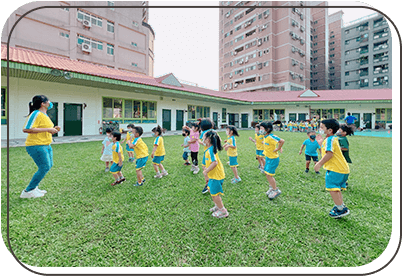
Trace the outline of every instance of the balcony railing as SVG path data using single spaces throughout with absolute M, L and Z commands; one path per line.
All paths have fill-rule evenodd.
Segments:
M 381 50 L 379 49 L 384 49 L 388 48 L 388 44 L 381 44 L 383 45 L 379 45 L 373 48 L 374 51 Z

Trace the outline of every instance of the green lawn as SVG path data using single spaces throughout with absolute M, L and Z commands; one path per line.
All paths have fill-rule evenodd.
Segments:
M 20 199 L 19 195 L 27 185 L 36 169 L 35 164 L 23 148 L 10 148 L 10 238 L 12 249 L 20 261 L 35 266 L 69 267 L 74 266 L 108 266 L 125 267 L 166 266 L 170 267 L 193 266 L 301 267 L 330 266 L 353 267 L 367 264 L 381 255 L 389 241 L 392 225 L 392 140 L 387 138 L 350 137 L 350 155 L 353 161 L 349 182 L 349 190 L 343 193 L 344 201 L 351 211 L 350 216 L 337 220 L 330 218 L 327 213 L 334 206 L 330 196 L 324 189 L 324 170 L 320 176 L 316 176 L 312 167 L 308 174 L 304 173 L 304 155 L 298 156 L 299 148 L 307 136 L 301 133 L 274 133 L 286 141 L 276 176 L 277 183 L 283 193 L 276 199 L 270 202 L 265 194 L 268 188 L 268 183 L 264 175 L 258 171 L 254 145 L 247 139 L 255 133 L 251 131 L 242 131 L 237 139 L 239 170 L 242 182 L 234 185 L 229 182 L 233 175 L 231 170 L 226 164 L 228 157 L 224 151 L 219 154 L 226 171 L 223 202 L 231 215 L 225 219 L 217 219 L 211 216 L 209 209 L 214 206 L 210 196 L 201 194 L 204 182 L 201 172 L 195 177 L 183 164 L 181 144 L 183 136 L 169 136 L 164 139 L 167 154 L 164 164 L 170 175 L 159 180 L 153 180 L 154 172 L 150 160 L 143 172 L 148 181 L 141 187 L 132 186 L 136 179 L 134 164 L 128 163 L 126 153 L 123 173 L 128 181 L 115 187 L 109 186 L 113 179 L 111 173 L 104 173 L 104 164 L 100 160 L 101 142 L 54 145 L 54 166 L 39 186 L 48 191 L 46 197 L 35 199 Z M 6 150 L 2 148 L 2 188 L 2 235 L 6 240 Z M 144 138 L 151 152 L 152 138 Z

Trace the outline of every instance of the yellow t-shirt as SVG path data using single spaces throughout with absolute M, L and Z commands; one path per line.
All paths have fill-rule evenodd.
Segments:
M 154 154 L 156 156 L 164 156 L 166 154 L 165 151 L 164 144 L 162 136 L 157 136 L 159 137 L 156 137 L 154 142 L 154 146 L 157 145 L 157 148 Z
M 126 144 L 128 144 L 129 140 L 132 144 L 133 143 L 134 137 L 133 133 L 131 132 L 127 132 L 126 137 Z
M 30 114 L 27 119 L 24 125 L 24 129 L 41 128 L 53 128 L 54 126 L 53 122 L 50 119 L 48 115 L 38 110 L 36 110 Z M 25 146 L 46 145 L 51 144 L 52 140 L 52 134 L 48 132 L 41 132 L 39 133 L 29 133 L 25 142 Z
M 278 151 L 276 152 L 274 152 L 272 151 L 278 147 L 278 143 L 280 140 L 280 138 L 274 135 L 270 134 L 264 137 L 264 155 L 269 158 L 272 159 L 279 157 Z
M 225 174 L 223 166 L 220 160 L 218 155 L 213 153 L 213 147 L 211 146 L 204 152 L 204 156 L 203 159 L 207 169 L 211 164 L 212 162 L 217 161 L 217 163 L 216 167 L 207 174 L 209 178 L 210 179 L 221 180 L 225 178 Z
M 227 153 L 228 156 L 233 157 L 238 156 L 237 152 L 237 148 L 228 148 Z M 237 147 L 236 145 L 236 141 L 234 136 L 232 136 L 227 139 L 227 144 L 233 146 Z
M 264 135 L 260 135 L 259 133 L 259 135 L 255 133 L 255 137 L 256 147 L 257 150 L 264 150 Z
M 124 161 L 123 149 L 119 142 L 117 142 L 113 144 L 112 149 L 113 162 L 117 164 L 119 163 L 119 153 L 120 153 L 122 157 L 122 161 Z
M 136 139 L 135 137 L 132 144 L 134 145 L 134 150 L 136 154 L 136 158 L 138 159 L 149 156 L 148 155 L 148 148 L 146 144 L 144 142 L 141 137 L 137 137 Z
M 325 138 L 323 141 L 322 148 L 321 146 L 322 158 L 326 153 L 328 151 L 333 152 L 333 157 L 328 161 L 324 164 L 324 169 L 339 173 L 346 174 L 350 173 L 349 167 L 342 153 L 337 136 L 332 136 Z

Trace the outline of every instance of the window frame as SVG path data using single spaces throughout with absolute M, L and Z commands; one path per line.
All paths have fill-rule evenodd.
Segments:
M 102 96 L 102 121 L 117 121 L 122 124 L 125 123 L 157 123 L 158 114 L 157 113 L 158 109 L 157 108 L 157 101 L 141 100 L 116 97 L 106 97 Z M 128 101 L 132 103 L 131 108 L 132 110 L 134 107 L 134 101 L 139 102 L 139 107 L 140 117 L 136 118 L 137 117 L 125 117 L 126 107 L 126 102 Z M 112 117 L 104 117 L 104 99 L 112 99 Z M 122 104 L 121 117 L 113 117 L 113 111 L 115 108 L 115 100 L 122 100 Z M 149 117 L 150 107 L 150 103 L 154 104 L 155 117 Z M 143 117 L 143 105 L 146 104 L 147 110 L 147 117 Z
M 205 118 L 210 117 L 211 109 L 211 107 L 205 106 L 194 105 L 188 104 L 187 110 L 188 112 L 188 120 L 193 121 L 197 120 L 199 118 Z M 200 117 L 198 117 L 198 112 L 200 113 Z M 193 110 L 194 112 L 194 118 L 193 115 Z M 194 109 L 190 108 L 193 107 Z
M 5 86 L 1 86 L 2 93 L 4 88 L 4 114 L 5 112 L 4 117 L 2 114 L 1 117 L 1 125 L 3 125 L 7 124 L 7 99 L 8 101 L 7 96 L 7 87 Z M 3 108 L 2 111 L 3 113 Z

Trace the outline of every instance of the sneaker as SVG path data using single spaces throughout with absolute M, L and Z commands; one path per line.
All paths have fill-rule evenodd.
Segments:
M 105 170 L 105 172 L 109 172 L 109 167 L 106 167 Z
M 208 192 L 208 189 L 207 184 L 206 184 L 202 191 L 203 195 L 204 194 Z
M 270 189 L 266 192 L 266 196 L 267 194 L 268 196 L 273 189 L 270 185 L 269 188 Z
M 318 171 L 314 172 L 318 175 L 321 173 Z
M 264 169 L 261 168 L 260 171 L 263 175 L 264 173 Z
M 189 162 L 185 162 L 184 165 L 186 166 L 191 165 Z
M 235 179 L 232 179 L 231 183 L 235 184 L 240 182 L 241 180 L 240 176 L 238 179 L 234 178 Z
M 133 183 L 133 186 L 141 186 L 145 183 L 144 182 L 138 183 L 137 181 L 134 185 Z
M 155 178 L 162 178 L 163 177 L 161 173 L 157 173 L 154 177 Z
M 217 209 L 217 211 L 213 212 L 212 215 L 213 217 L 220 218 L 225 218 L 229 216 L 229 214 L 227 210 L 228 209 L 222 208 L 224 209 Z
M 191 169 L 192 173 L 194 171 L 196 167 L 192 164 Z
M 346 182 L 346 188 L 348 188 L 348 182 Z
M 44 195 L 44 193 L 42 193 L 36 188 L 28 192 L 25 191 L 25 188 L 22 192 L 20 196 L 20 198 L 34 198 L 43 197 Z
M 336 219 L 343 217 L 350 214 L 350 210 L 346 207 L 345 207 L 341 210 L 339 210 L 335 205 L 332 210 L 329 212 L 329 216 Z
M 142 182 L 143 183 L 145 183 L 146 179 L 147 178 L 143 177 Z
M 121 183 L 125 181 L 126 181 L 125 177 L 124 177 L 118 180 L 120 181 L 117 182 Z
M 168 175 L 168 173 L 165 169 L 165 171 L 161 172 L 161 176 L 163 177 Z
M 193 170 L 193 174 L 197 174 L 200 170 L 199 167 L 195 167 L 194 172 Z
M 214 212 L 216 212 L 219 208 L 215 205 L 214 207 L 209 209 L 209 211 L 213 213 Z
M 305 173 L 308 173 L 309 171 L 309 169 L 305 169 Z
M 45 194 L 48 192 L 46 190 L 42 190 L 38 188 L 40 187 L 36 187 L 36 191 L 37 190 L 41 193 Z
M 268 197 L 270 200 L 271 200 L 277 197 L 281 194 L 281 191 L 278 189 L 274 190 L 273 188 L 273 190 L 269 192 Z

